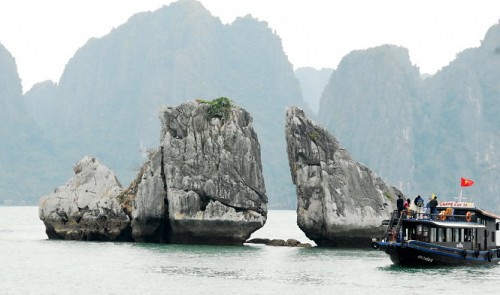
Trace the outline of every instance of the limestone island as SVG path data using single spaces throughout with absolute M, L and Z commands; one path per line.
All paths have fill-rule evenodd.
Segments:
M 163 106 L 160 111 L 161 131 L 159 148 L 149 152 L 149 158 L 129 187 L 124 189 L 111 171 L 92 157 L 86 157 L 74 166 L 74 175 L 65 186 L 55 189 L 53 193 L 41 198 L 39 208 L 39 217 L 44 222 L 49 239 L 120 241 L 203 244 L 242 245 L 254 231 L 264 226 L 267 216 L 267 198 L 262 171 L 260 145 L 252 124 L 252 118 L 247 111 L 232 104 L 229 99 L 223 97 L 210 101 L 197 100 L 174 107 Z
M 304 233 L 320 247 L 370 247 L 371 237 L 377 237 L 384 233 L 385 227 L 382 226 L 382 221 L 388 219 L 395 207 L 397 196 L 402 193 L 397 189 L 386 185 L 382 179 L 365 166 L 353 160 L 347 151 L 341 147 L 337 139 L 322 127 L 307 118 L 301 108 L 291 107 L 287 109 L 285 129 L 290 169 L 293 182 L 296 186 L 297 198 L 297 224 Z

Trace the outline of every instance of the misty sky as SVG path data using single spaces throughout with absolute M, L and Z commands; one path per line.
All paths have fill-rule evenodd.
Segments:
M 457 53 L 467 48 L 479 46 L 488 28 L 500 20 L 500 1 L 496 0 L 307 0 L 200 0 L 202 4 L 215 16 L 220 18 L 224 23 L 231 23 L 236 17 L 249 14 L 268 23 L 282 39 L 283 45 L 291 63 L 296 67 L 309 66 L 317 68 L 325 67 L 336 68 L 341 58 L 352 50 L 368 48 L 388 43 L 403 46 L 409 49 L 412 62 L 418 66 L 422 73 L 434 73 L 454 59 Z M 15 58 L 25 92 L 35 83 L 49 79 L 58 82 L 65 65 L 78 49 L 91 37 L 101 37 L 125 22 L 129 17 L 138 12 L 157 9 L 172 2 L 167 0 L 0 0 L 0 41 Z

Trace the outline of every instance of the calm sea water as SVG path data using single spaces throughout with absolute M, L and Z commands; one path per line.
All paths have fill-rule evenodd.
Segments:
M 312 248 L 308 249 L 251 245 L 238 247 L 97 242 L 55 241 L 47 239 L 42 222 L 38 219 L 36 207 L 0 207 L 0 294 L 226 294 L 456 294 L 500 294 L 500 265 L 485 267 L 441 268 L 427 269 L 395 267 L 383 252 L 372 250 L 329 249 Z M 310 242 L 296 226 L 294 211 L 270 211 L 267 225 L 251 237 L 284 238 L 295 238 L 303 242 Z

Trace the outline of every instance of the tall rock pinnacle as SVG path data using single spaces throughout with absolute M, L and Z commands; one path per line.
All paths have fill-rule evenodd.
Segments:
M 298 225 L 305 234 L 319 246 L 335 246 L 368 247 L 372 237 L 379 237 L 383 232 L 382 221 L 389 218 L 399 191 L 386 185 L 378 176 L 365 166 L 353 160 L 347 151 L 341 147 L 336 138 L 307 118 L 302 110 L 292 107 L 287 110 L 286 119 L 286 136 L 288 147 L 288 154 L 292 180 L 296 187 L 298 201 L 297 220 Z

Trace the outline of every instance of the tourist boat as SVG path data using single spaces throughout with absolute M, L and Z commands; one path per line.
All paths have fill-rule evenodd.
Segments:
M 491 213 L 477 208 L 470 202 L 440 202 L 437 208 L 437 214 L 432 214 L 403 210 L 400 215 L 398 211 L 393 212 L 390 220 L 386 220 L 383 224 L 387 224 L 387 230 L 385 236 L 380 239 L 373 239 L 372 246 L 387 253 L 394 264 L 405 266 L 431 265 L 476 265 L 495 264 L 500 261 L 500 246 L 497 246 L 497 232 L 499 228 L 500 216 Z

